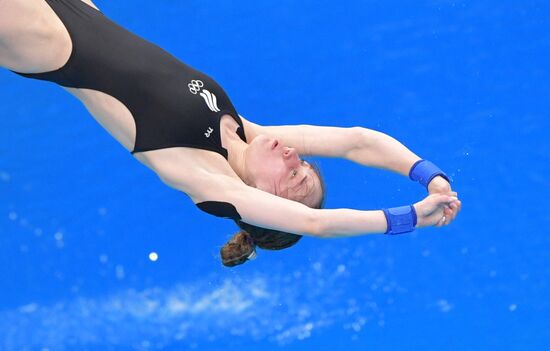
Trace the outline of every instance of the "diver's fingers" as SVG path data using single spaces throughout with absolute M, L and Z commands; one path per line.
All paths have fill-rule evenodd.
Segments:
M 443 216 L 436 224 L 435 226 L 438 227 L 440 227 L 444 225 L 446 220 L 446 216 Z

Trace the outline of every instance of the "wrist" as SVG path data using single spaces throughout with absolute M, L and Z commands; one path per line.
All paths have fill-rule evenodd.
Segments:
M 410 205 L 408 206 L 404 206 L 391 208 L 382 210 L 385 216 L 387 225 L 387 231 L 383 234 L 393 235 L 405 233 L 409 232 L 414 231 L 417 224 L 417 214 L 414 205 Z
M 427 160 L 421 159 L 414 163 L 409 172 L 409 178 L 414 181 L 416 181 L 423 185 L 427 190 L 431 181 L 438 176 L 444 179 L 449 183 L 450 183 L 448 176 L 444 173 L 441 169 L 431 162 Z
M 430 194 L 435 193 L 447 193 L 451 191 L 451 187 L 449 182 L 443 177 L 439 175 L 432 179 L 428 185 L 428 190 Z

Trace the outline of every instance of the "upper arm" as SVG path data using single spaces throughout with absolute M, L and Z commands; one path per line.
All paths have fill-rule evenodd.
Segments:
M 307 235 L 317 235 L 315 216 L 317 210 L 308 207 L 301 203 L 282 198 L 247 185 L 233 177 L 221 174 L 212 174 L 194 182 L 193 189 L 188 194 L 195 204 L 210 201 L 228 203 L 235 207 L 243 222 L 260 227 L 291 233 Z
M 295 148 L 299 154 L 333 157 L 340 157 L 344 158 L 352 151 L 358 147 L 361 140 L 361 127 L 347 127 L 349 128 L 323 126 L 303 125 L 262 126 L 248 121 L 241 117 L 248 139 L 252 139 L 257 135 L 261 134 L 269 136 L 279 140 L 282 145 L 289 147 Z

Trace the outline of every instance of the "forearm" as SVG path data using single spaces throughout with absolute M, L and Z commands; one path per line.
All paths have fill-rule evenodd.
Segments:
M 316 221 L 317 225 L 316 236 L 323 238 L 332 238 L 358 236 L 366 234 L 383 233 L 387 232 L 387 223 L 383 211 L 365 211 L 341 208 L 342 209 L 326 209 L 316 210 L 318 214 Z
M 361 135 L 359 139 L 358 147 L 349 152 L 346 158 L 362 165 L 385 169 L 393 171 L 405 176 L 408 176 L 411 168 L 415 162 L 422 159 L 415 154 L 401 143 L 389 135 L 374 130 L 362 128 L 358 131 Z

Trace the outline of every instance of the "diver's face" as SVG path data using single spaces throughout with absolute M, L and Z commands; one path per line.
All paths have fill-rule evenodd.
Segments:
M 257 188 L 285 198 L 301 202 L 309 206 L 313 206 L 315 200 L 319 198 L 318 190 L 321 189 L 319 180 L 313 168 L 305 161 L 301 160 L 295 149 L 281 145 L 276 139 L 263 135 L 259 135 L 250 142 L 246 162 L 248 170 Z

